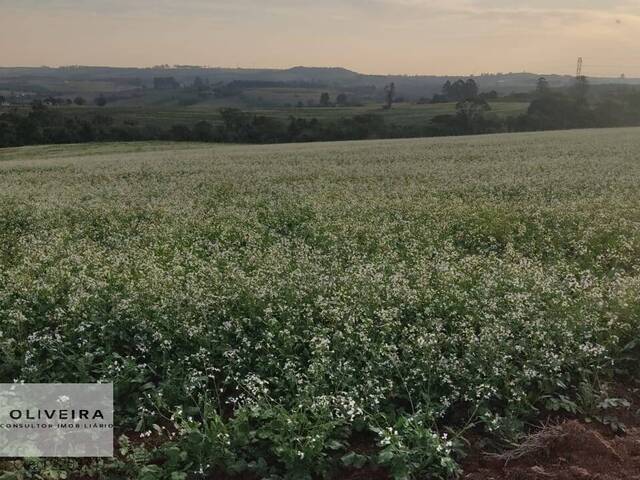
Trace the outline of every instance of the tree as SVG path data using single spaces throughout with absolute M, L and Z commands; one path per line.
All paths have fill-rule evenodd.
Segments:
M 443 86 L 442 89 L 442 95 L 446 97 L 448 97 L 450 96 L 452 84 L 450 80 L 447 80 Z
M 469 79 L 466 81 L 459 79 L 452 84 L 448 79 L 442 88 L 443 96 L 434 96 L 434 100 L 439 101 L 454 101 L 459 102 L 471 99 L 477 98 L 479 93 L 479 89 L 477 84 L 474 79 Z
M 76 105 L 81 106 L 86 104 L 86 100 L 82 97 L 81 96 L 77 96 L 73 101 Z
M 341 93 L 337 96 L 336 101 L 336 103 L 340 106 L 345 106 L 348 102 L 347 94 Z
M 589 89 L 589 84 L 588 80 L 586 76 L 577 76 L 573 88 L 573 92 L 576 99 L 581 102 L 586 102 L 587 96 Z
M 331 106 L 330 105 L 330 97 L 329 93 L 325 92 L 323 92 L 320 97 L 320 106 L 325 107 Z
M 107 105 L 107 99 L 102 95 L 101 95 L 95 99 L 95 104 L 100 107 L 103 107 Z
M 111 117 L 107 115 L 100 114 L 96 114 L 91 121 L 92 124 L 97 127 L 101 128 L 105 128 L 113 125 L 114 121 L 115 120 Z
M 478 96 L 479 90 L 478 86 L 474 79 L 470 78 L 465 82 L 464 95 L 465 98 L 462 100 L 474 99 Z
M 471 98 L 460 102 L 456 106 L 456 115 L 458 123 L 466 133 L 480 133 L 484 121 L 484 114 L 492 109 L 485 99 L 477 98 Z
M 536 130 L 553 130 L 571 128 L 585 128 L 595 125 L 596 120 L 586 98 L 582 98 L 557 92 L 554 92 L 537 98 L 532 101 L 527 112 L 527 123 L 526 128 Z
M 549 84 L 546 78 L 542 77 L 540 77 L 537 82 L 536 90 L 536 94 L 539 96 L 543 96 L 549 94 L 550 90 Z
M 196 77 L 194 80 L 193 84 L 193 88 L 198 91 L 203 91 L 208 89 L 209 88 L 208 81 L 204 80 L 200 77 Z
M 465 95 L 466 85 L 464 81 L 460 79 L 451 84 L 449 90 L 448 101 L 462 101 L 465 99 Z
M 250 133 L 251 127 L 251 117 L 246 113 L 234 108 L 224 108 L 220 110 L 220 116 L 222 121 L 222 125 L 219 129 L 220 135 L 224 141 L 239 142 L 246 142 Z
M 385 92 L 385 104 L 383 108 L 386 109 L 391 109 L 392 107 L 395 95 L 395 84 L 393 81 L 392 83 L 386 86 L 384 90 Z
M 171 139 L 175 141 L 188 141 L 192 140 L 192 133 L 189 127 L 185 125 L 181 124 L 176 124 L 171 127 L 169 134 Z
M 206 121 L 200 121 L 194 125 L 193 130 L 193 136 L 195 140 L 200 141 L 212 141 L 214 138 L 214 131 L 213 126 L 210 122 Z

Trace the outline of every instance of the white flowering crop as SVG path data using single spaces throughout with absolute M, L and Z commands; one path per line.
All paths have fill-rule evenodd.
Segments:
M 460 427 L 471 418 L 482 420 L 487 431 L 495 431 L 504 419 L 529 416 L 542 397 L 570 390 L 584 375 L 612 373 L 626 345 L 638 339 L 640 320 L 640 129 L 467 137 L 463 138 L 267 146 L 117 145 L 32 148 L 0 151 L 0 380 L 38 382 L 114 381 L 121 422 L 140 421 L 140 429 L 183 408 L 192 418 L 184 424 L 209 426 L 210 440 L 226 454 L 200 462 L 213 468 L 253 468 L 266 476 L 276 469 L 320 475 L 338 452 L 346 454 L 355 427 L 382 432 L 377 440 L 387 453 L 383 465 L 396 465 L 400 458 L 422 463 L 399 470 L 453 473 L 451 445 L 438 431 L 445 426 Z M 410 446 L 426 439 L 433 450 L 417 452 Z

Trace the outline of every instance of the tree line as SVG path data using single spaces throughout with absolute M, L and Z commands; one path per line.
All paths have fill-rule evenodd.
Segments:
M 589 85 L 586 77 L 577 78 L 573 87 L 567 90 L 552 90 L 544 79 L 540 79 L 532 101 L 526 113 L 507 117 L 495 115 L 485 97 L 468 82 L 449 84 L 444 90 L 453 98 L 458 98 L 454 113 L 437 116 L 425 124 L 404 125 L 400 126 L 387 122 L 382 115 L 371 113 L 329 120 L 308 119 L 291 116 L 286 120 L 225 108 L 220 111 L 220 121 L 215 124 L 204 120 L 192 125 L 176 124 L 168 128 L 150 124 L 141 125 L 131 121 L 120 123 L 107 114 L 108 109 L 90 116 L 79 116 L 73 112 L 57 110 L 41 103 L 34 103 L 26 114 L 15 109 L 0 115 L 0 148 L 27 145 L 119 141 L 158 140 L 235 143 L 268 143 L 421 137 L 597 127 L 640 126 L 640 91 L 636 89 L 608 92 L 594 101 L 589 94 Z
M 285 121 L 271 117 L 252 114 L 231 108 L 221 109 L 220 122 L 215 124 L 202 120 L 193 125 L 177 124 L 167 128 L 154 125 L 140 125 L 133 122 L 117 123 L 113 117 L 101 113 L 80 117 L 39 104 L 32 106 L 28 114 L 20 113 L 16 110 L 0 115 L 0 147 L 11 147 L 27 145 L 122 141 L 142 141 L 155 140 L 235 143 L 271 143 L 380 138 L 391 136 L 402 136 L 402 130 L 386 124 L 381 116 L 373 114 L 358 115 L 327 122 L 317 120 L 292 117 Z

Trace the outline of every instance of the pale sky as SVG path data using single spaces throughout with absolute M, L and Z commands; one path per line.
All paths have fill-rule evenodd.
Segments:
M 447 74 L 456 75 L 487 72 L 529 71 L 539 73 L 574 73 L 577 56 L 584 56 L 586 76 L 616 75 L 640 76 L 640 0 L 540 0 L 527 2 L 516 0 L 91 0 L 0 0 L 0 66 L 73 65 L 151 66 L 158 64 L 188 64 L 233 67 L 341 66 L 365 73 Z

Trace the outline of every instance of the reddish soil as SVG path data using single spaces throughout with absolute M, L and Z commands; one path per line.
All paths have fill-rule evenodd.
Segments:
M 592 424 L 586 424 L 572 419 L 560 425 L 563 436 L 551 439 L 541 451 L 534 452 L 519 459 L 510 461 L 484 455 L 477 455 L 466 463 L 464 479 L 473 480 L 536 480 L 540 479 L 575 480 L 620 480 L 627 479 L 640 480 L 640 428 L 631 428 L 625 436 L 605 436 Z
M 578 419 L 570 419 L 542 429 L 538 433 L 537 446 L 521 456 L 508 454 L 497 457 L 478 452 L 473 453 L 464 464 L 463 479 L 474 480 L 640 480 L 640 396 L 637 392 L 618 385 L 613 393 L 617 397 L 628 399 L 632 404 L 630 408 L 608 409 L 606 414 L 614 416 L 626 426 L 626 433 L 614 434 L 610 428 L 598 422 L 587 423 Z

